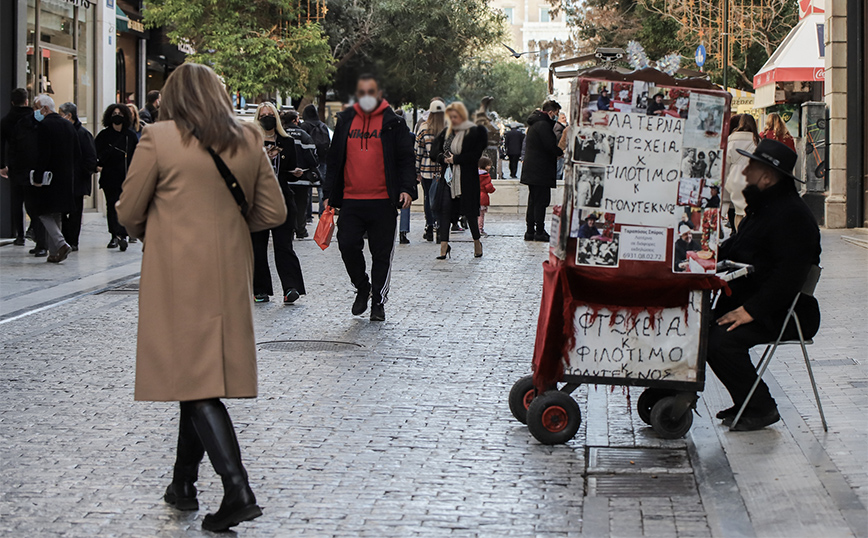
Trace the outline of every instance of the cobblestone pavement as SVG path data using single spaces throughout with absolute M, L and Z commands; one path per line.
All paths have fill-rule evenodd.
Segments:
M 547 246 L 522 241 L 523 225 L 516 217 L 489 216 L 485 258 L 474 259 L 468 238 L 457 237 L 452 261 L 436 261 L 437 247 L 419 240 L 421 225 L 414 214 L 412 244 L 396 250 L 387 322 L 378 324 L 349 315 L 353 294 L 335 247 L 323 252 L 310 240 L 297 243 L 308 286 L 308 295 L 289 308 L 274 302 L 255 307 L 260 376 L 260 398 L 228 401 L 251 480 L 265 516 L 237 529 L 244 536 L 724 536 L 728 523 L 718 516 L 745 520 L 749 535 L 758 511 L 738 475 L 729 469 L 722 447 L 728 440 L 710 420 L 704 407 L 690 438 L 662 441 L 639 420 L 631 406 L 639 392 L 582 387 L 575 394 L 585 418 L 577 438 L 564 446 L 541 446 L 509 413 L 505 398 L 513 382 L 529 371 Z M 169 509 L 160 498 L 171 474 L 177 422 L 176 404 L 132 402 L 137 298 L 127 285 L 111 291 L 86 295 L 27 316 L 5 319 L 0 326 L 0 534 L 11 536 L 201 536 L 201 517 L 219 506 L 221 485 L 205 459 L 199 484 L 201 511 L 181 514 Z M 812 354 L 852 358 L 853 365 L 817 369 L 833 431 L 822 445 L 834 461 L 834 471 L 865 501 L 865 417 L 864 324 L 865 266 L 830 287 L 830 341 L 813 345 Z M 585 477 L 592 448 L 663 448 L 690 455 L 684 467 L 633 475 L 639 484 L 682 473 L 690 487 L 682 491 L 648 488 L 628 495 L 589 490 Z M 15 268 L 17 251 L 0 248 L 1 278 L 43 278 L 45 267 L 34 264 Z M 807 423 L 804 434 L 819 433 L 808 395 L 790 394 Z M 718 455 L 723 463 L 715 482 L 703 483 L 705 454 Z M 280 347 L 268 342 L 285 340 L 331 341 L 352 344 L 319 351 L 313 342 Z M 787 394 L 792 389 L 787 358 L 772 368 Z M 828 536 L 852 535 L 839 511 Z M 801 536 L 782 520 L 774 535 Z M 834 256 L 866 259 L 855 246 Z M 733 496 L 741 505 L 727 513 L 725 502 Z M 84 260 L 72 271 L 89 272 Z M 125 262 L 129 278 L 139 269 Z M 851 306 L 854 289 L 863 303 Z M 48 278 L 79 281 L 67 274 Z

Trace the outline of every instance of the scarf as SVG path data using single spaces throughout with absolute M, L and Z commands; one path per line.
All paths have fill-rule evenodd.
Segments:
M 450 151 L 453 155 L 457 155 L 461 154 L 463 147 L 463 143 L 465 135 L 470 129 L 477 125 L 468 119 L 459 125 L 452 127 L 451 143 L 448 146 Z M 461 167 L 454 164 L 452 166 L 453 178 L 450 186 L 453 199 L 461 196 Z

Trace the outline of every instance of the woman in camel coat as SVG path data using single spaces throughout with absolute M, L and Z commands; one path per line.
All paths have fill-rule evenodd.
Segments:
M 181 418 L 175 475 L 164 497 L 169 504 L 181 510 L 198 509 L 195 484 L 204 450 L 223 481 L 225 495 L 219 511 L 203 520 L 205 530 L 224 530 L 261 514 L 247 480 L 231 421 L 220 398 L 251 398 L 257 395 L 257 366 L 251 303 L 253 262 L 250 233 L 279 226 L 286 220 L 287 211 L 277 179 L 263 149 L 262 137 L 253 126 L 242 126 L 233 114 L 228 95 L 213 71 L 203 65 L 183 64 L 169 78 L 162 93 L 160 121 L 146 128 L 130 167 L 117 208 L 119 219 L 131 236 L 144 240 L 144 251 L 141 274 L 135 400 L 181 401 Z M 213 148 L 236 178 L 250 207 L 244 216 L 206 147 Z

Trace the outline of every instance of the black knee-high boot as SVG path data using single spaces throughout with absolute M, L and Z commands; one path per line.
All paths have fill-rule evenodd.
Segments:
M 230 417 L 223 403 L 218 399 L 210 399 L 183 403 L 190 406 L 192 422 L 217 474 L 221 477 L 224 488 L 224 496 L 219 509 L 216 513 L 206 515 L 203 521 L 203 529 L 216 532 L 227 530 L 232 527 L 260 516 L 262 512 L 248 483 L 248 476 L 241 460 L 240 449 Z
M 167 488 L 164 499 L 167 503 L 180 510 L 198 510 L 197 491 L 194 485 L 198 478 L 198 469 L 205 452 L 204 448 L 194 427 L 191 416 L 192 412 L 191 407 L 181 403 L 181 407 L 177 453 L 172 482 Z

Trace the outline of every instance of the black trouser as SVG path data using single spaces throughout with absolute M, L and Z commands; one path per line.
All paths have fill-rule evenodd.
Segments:
M 344 200 L 337 223 L 337 236 L 339 248 L 348 274 L 355 289 L 362 290 L 370 285 L 374 304 L 385 304 L 390 286 L 391 265 L 394 249 L 397 224 L 396 220 L 397 210 L 390 200 Z M 371 276 L 370 282 L 366 270 L 366 263 L 363 250 L 365 233 L 367 233 L 368 244 L 372 259 Z
M 551 201 L 551 188 L 547 186 L 529 185 L 529 189 L 528 204 L 526 216 L 527 230 L 530 233 L 545 233 L 545 223 L 546 211 Z
M 76 195 L 73 197 L 75 206 L 74 210 L 68 214 L 64 214 L 62 218 L 62 232 L 67 243 L 71 246 L 78 247 L 83 215 L 83 196 Z
M 757 378 L 757 372 L 751 360 L 749 350 L 753 347 L 776 340 L 777 334 L 755 320 L 732 331 L 727 332 L 727 326 L 718 326 L 713 320 L 709 331 L 707 359 L 707 364 L 730 393 L 734 404 L 740 407 L 746 399 L 751 387 Z M 749 410 L 760 414 L 775 408 L 776 404 L 765 382 L 761 380 L 748 405 Z M 791 322 L 784 335 L 784 339 L 798 339 L 797 332 Z
M 309 201 L 310 187 L 306 185 L 291 185 L 291 189 L 293 193 L 295 207 L 295 211 L 293 215 L 294 223 L 294 228 L 298 236 L 304 236 L 306 233 L 306 217 Z
M 25 231 L 24 205 L 25 195 L 25 187 L 15 182 L 10 180 L 10 198 L 12 205 L 11 215 L 12 217 L 12 228 L 13 236 L 17 239 L 23 239 Z
M 440 223 L 437 234 L 438 242 L 448 242 L 450 235 L 450 227 L 449 222 L 453 215 L 453 212 L 440 213 Z M 479 221 L 478 223 L 479 214 L 475 215 L 464 215 L 467 224 L 467 228 L 471 231 L 472 238 L 475 240 L 480 240 Z
M 510 176 L 512 179 L 517 177 L 518 166 L 520 161 L 520 155 L 508 155 L 509 162 Z
M 127 233 L 124 227 L 119 224 L 117 213 L 115 205 L 117 203 L 123 189 L 111 187 L 110 188 L 102 187 L 106 201 L 106 213 L 108 230 L 111 235 L 115 237 L 123 238 L 127 238 Z
M 426 227 L 432 227 L 435 225 L 436 219 L 431 206 L 431 202 L 429 194 L 433 180 L 423 178 L 421 182 L 424 198 L 424 211 L 426 223 Z
M 38 215 L 34 214 L 30 209 L 25 206 L 25 210 L 30 218 L 31 227 L 33 231 L 33 234 L 36 245 L 36 250 L 47 250 L 47 238 L 45 228 Z
M 269 234 L 273 237 L 275 263 L 283 291 L 284 296 L 291 289 L 295 289 L 302 295 L 306 294 L 303 278 L 302 270 L 299 259 L 293 249 L 292 243 L 295 232 L 295 225 L 296 207 L 293 198 L 285 198 L 288 211 L 287 220 L 281 225 L 273 229 L 252 233 L 251 238 L 253 247 L 254 259 L 253 290 L 255 295 L 261 294 L 274 295 L 273 286 L 268 257 L 268 250 Z

